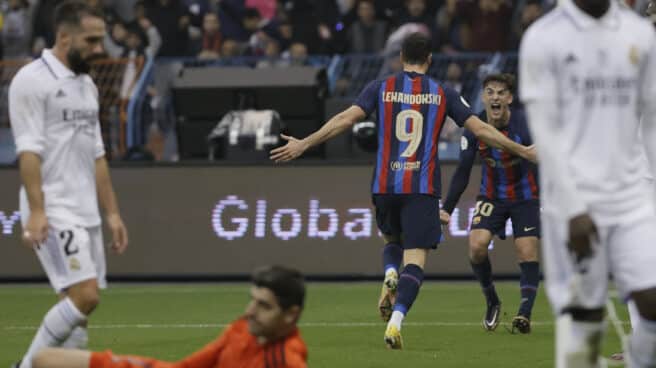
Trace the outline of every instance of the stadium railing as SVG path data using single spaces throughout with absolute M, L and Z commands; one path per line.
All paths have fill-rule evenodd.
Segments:
M 287 59 L 270 59 L 266 57 L 243 56 L 234 58 L 214 59 L 182 58 L 168 58 L 146 59 L 142 57 L 130 59 L 107 59 L 96 62 L 92 74 L 99 90 L 101 106 L 100 117 L 105 142 L 110 156 L 116 158 L 121 157 L 133 147 L 143 146 L 146 142 L 146 127 L 152 122 L 145 115 L 149 108 L 154 87 L 161 89 L 170 88 L 171 74 L 168 81 L 158 83 L 157 70 L 173 66 L 172 72 L 184 67 L 224 67 L 239 66 L 279 68 L 299 62 Z M 482 108 L 480 100 L 480 84 L 485 75 L 494 72 L 504 72 L 517 73 L 517 53 L 463 53 L 451 55 L 434 54 L 429 74 L 435 78 L 453 84 L 471 104 L 476 112 Z M 368 82 L 393 72 L 400 67 L 397 55 L 389 56 L 366 54 L 346 54 L 333 56 L 312 55 L 303 60 L 302 64 L 326 68 L 330 91 L 333 96 L 351 99 L 355 97 Z M 9 127 L 7 91 L 9 84 L 14 75 L 28 60 L 0 60 L 0 129 Z M 172 100 L 168 91 L 160 91 L 164 108 L 174 113 Z M 460 71 L 460 79 L 447 81 L 447 71 L 453 63 Z
M 121 157 L 130 145 L 126 140 L 126 130 L 128 119 L 128 107 L 132 98 L 142 94 L 136 87 L 144 69 L 144 57 L 134 58 L 104 59 L 94 62 L 92 70 L 90 74 L 98 88 L 100 106 L 99 117 L 106 148 L 109 157 Z M 8 90 L 12 79 L 21 67 L 30 62 L 30 58 L 23 60 L 0 60 L 0 128 L 10 128 L 8 98 Z

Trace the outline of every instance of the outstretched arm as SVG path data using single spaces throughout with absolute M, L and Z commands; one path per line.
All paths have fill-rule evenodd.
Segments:
M 285 162 L 290 161 L 302 155 L 308 149 L 324 142 L 352 127 L 352 125 L 366 117 L 365 111 L 359 106 L 354 105 L 332 117 L 332 118 L 318 130 L 309 136 L 303 139 L 299 139 L 284 135 L 280 136 L 287 141 L 287 144 L 271 151 L 270 159 L 276 162 Z
M 472 115 L 465 123 L 465 127 L 473 133 L 477 138 L 493 147 L 502 149 L 535 163 L 537 162 L 536 152 L 534 148 L 525 146 L 517 143 L 511 140 L 492 126 L 483 122 L 477 117 Z

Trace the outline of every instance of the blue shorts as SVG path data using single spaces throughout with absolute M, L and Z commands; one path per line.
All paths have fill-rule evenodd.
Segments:
M 491 200 L 479 196 L 476 207 L 472 220 L 471 230 L 482 229 L 489 230 L 492 234 L 496 234 L 500 239 L 505 239 L 505 233 L 506 223 L 509 218 L 512 220 L 513 233 L 514 238 L 525 237 L 540 237 L 540 207 L 539 200 L 535 199 L 515 201 L 509 201 Z
M 435 249 L 440 240 L 441 234 L 441 226 L 439 218 L 439 198 L 430 195 L 420 194 L 374 194 L 373 203 L 375 207 L 377 224 L 381 232 L 388 236 L 397 237 L 402 240 L 401 244 L 404 249 Z

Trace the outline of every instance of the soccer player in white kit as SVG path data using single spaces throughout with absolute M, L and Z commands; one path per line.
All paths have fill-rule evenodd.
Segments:
M 107 224 L 113 238 L 112 247 L 118 254 L 124 251 L 128 243 L 127 232 L 121 218 L 111 183 L 98 121 L 98 91 L 88 74 L 90 60 L 102 53 L 102 42 L 105 35 L 105 24 L 101 15 L 82 2 L 66 1 L 56 8 L 54 16 L 56 39 L 53 49 L 45 49 L 41 56 L 22 68 L 12 80 L 9 91 L 10 120 L 19 158 L 20 173 L 23 185 L 20 192 L 20 208 L 26 246 L 34 248 L 52 286 L 60 297 L 60 301 L 47 312 L 27 352 L 19 364 L 19 368 L 31 368 L 31 357 L 42 348 L 50 346 L 84 348 L 87 340 L 86 324 L 88 316 L 99 303 L 99 288 L 105 288 L 105 259 L 98 203 L 103 207 Z
M 611 0 L 564 0 L 560 6 L 532 25 L 524 36 L 520 48 L 520 96 L 526 106 L 541 165 L 541 194 L 543 201 L 543 254 L 547 293 L 557 316 L 556 333 L 556 367 L 597 367 L 601 339 L 604 331 L 603 310 L 607 294 L 608 274 L 612 274 L 621 297 L 632 297 L 640 314 L 640 319 L 630 339 L 628 355 L 629 367 L 652 367 L 656 366 L 656 233 L 656 206 L 652 188 L 644 178 L 647 168 L 639 161 L 640 147 L 637 143 L 639 116 L 643 116 L 642 131 L 645 141 L 656 142 L 656 34 L 649 22 Z M 651 171 L 656 173 L 656 145 L 646 145 Z

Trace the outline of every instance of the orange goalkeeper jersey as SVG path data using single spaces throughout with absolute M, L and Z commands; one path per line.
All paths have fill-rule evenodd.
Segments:
M 192 355 L 180 361 L 173 363 L 144 357 L 115 355 L 110 351 L 92 353 L 89 368 L 95 368 L 306 368 L 307 354 L 307 348 L 297 329 L 284 339 L 263 345 L 259 344 L 254 336 L 249 333 L 246 319 L 240 319 L 230 325 L 220 337 Z

